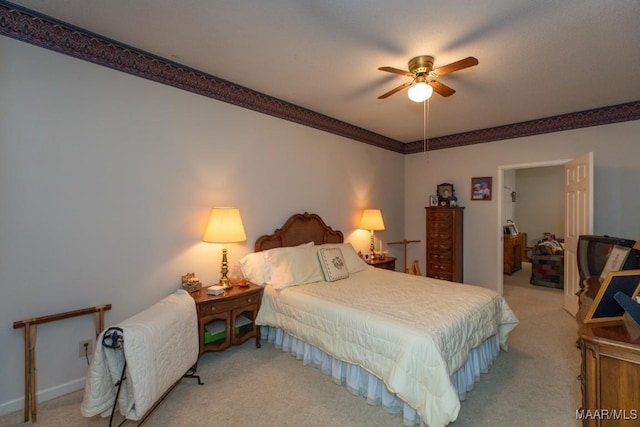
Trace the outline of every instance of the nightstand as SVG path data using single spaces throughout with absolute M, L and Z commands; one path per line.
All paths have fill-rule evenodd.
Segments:
M 256 340 L 256 347 L 260 349 L 260 331 L 255 321 L 261 302 L 263 288 L 254 284 L 244 287 L 234 286 L 226 290 L 221 295 L 207 295 L 207 288 L 203 288 L 191 294 L 196 303 L 198 320 L 199 336 L 199 354 L 209 351 L 222 351 L 232 345 L 241 344 L 254 336 Z
M 395 271 L 395 263 L 396 259 L 397 258 L 388 256 L 381 260 L 377 259 L 370 261 L 367 263 L 377 268 L 385 269 Z

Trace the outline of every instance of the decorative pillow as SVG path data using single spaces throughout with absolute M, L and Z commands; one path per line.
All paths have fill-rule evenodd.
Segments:
M 340 248 L 336 247 L 337 248 L 323 248 L 318 250 L 318 256 L 325 280 L 331 282 L 349 277 L 349 272 Z
M 324 244 L 316 247 L 321 249 L 324 248 L 340 248 L 342 252 L 347 268 L 348 272 L 351 274 L 364 270 L 370 266 L 357 254 L 357 253 L 353 247 L 350 243 L 343 243 L 339 244 Z
M 276 289 L 282 289 L 286 287 L 324 281 L 323 273 L 317 257 L 317 248 L 313 246 L 307 246 L 305 247 L 295 247 L 283 248 L 284 250 L 277 251 L 267 254 L 265 259 L 271 273 L 266 282 Z

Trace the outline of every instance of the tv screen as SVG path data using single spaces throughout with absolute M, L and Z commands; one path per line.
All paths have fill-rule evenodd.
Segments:
M 614 247 L 617 246 L 632 248 L 636 244 L 634 240 L 620 238 L 608 236 L 582 235 L 578 239 L 577 256 L 578 268 L 582 284 L 583 281 L 591 276 L 600 276 L 607 262 L 609 255 Z M 640 268 L 640 261 L 636 250 L 631 252 L 621 270 L 629 269 Z

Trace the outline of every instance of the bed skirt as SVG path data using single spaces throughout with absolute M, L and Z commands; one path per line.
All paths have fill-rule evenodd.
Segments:
M 261 338 L 272 344 L 283 351 L 289 352 L 304 364 L 319 368 L 325 375 L 330 375 L 335 383 L 346 387 L 352 394 L 366 398 L 368 404 L 376 406 L 381 405 L 387 413 L 402 413 L 404 426 L 425 426 L 418 413 L 411 407 L 394 394 L 388 390 L 383 381 L 368 372 L 359 366 L 336 359 L 314 346 L 296 338 L 277 328 L 261 326 Z M 451 376 L 451 380 L 458 393 L 460 400 L 465 400 L 466 392 L 472 390 L 481 373 L 486 373 L 500 352 L 499 335 L 493 335 L 482 344 L 471 351 L 466 363 Z

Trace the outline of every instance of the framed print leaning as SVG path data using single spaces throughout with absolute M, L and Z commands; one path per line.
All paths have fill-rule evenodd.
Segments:
M 630 298 L 635 300 L 640 291 L 640 270 L 624 270 L 618 271 L 610 272 L 602 284 L 584 319 L 584 323 L 593 323 L 620 320 L 625 313 L 625 309 L 616 301 L 614 297 L 616 293 L 621 292 Z

